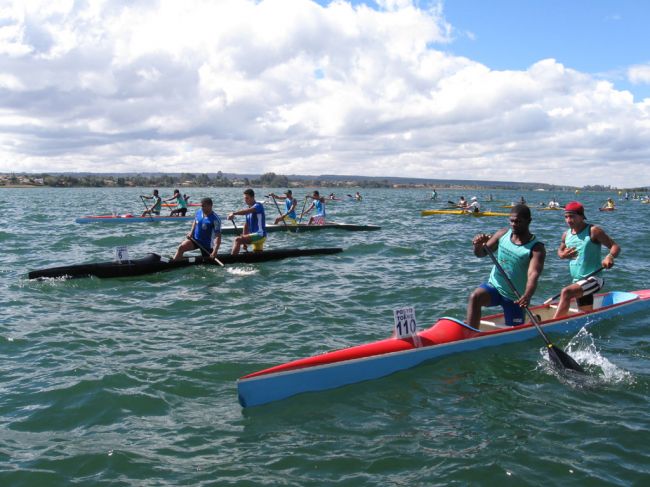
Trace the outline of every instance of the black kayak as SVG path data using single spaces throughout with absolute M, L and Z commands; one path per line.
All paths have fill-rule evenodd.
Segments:
M 308 231 L 331 230 L 336 229 L 350 231 L 377 231 L 381 229 L 381 226 L 371 225 L 363 225 L 329 222 L 329 223 L 309 225 L 304 223 L 300 224 L 287 224 L 286 227 L 283 223 L 277 224 L 268 224 L 265 226 L 267 233 L 287 231 L 297 233 Z M 224 235 L 237 234 L 241 234 L 242 228 L 238 227 L 236 232 L 235 228 L 227 226 L 222 226 L 221 233 Z
M 118 262 L 113 261 L 74 265 L 35 270 L 28 273 L 28 279 L 67 277 L 75 278 L 95 276 L 103 278 L 136 276 L 196 265 L 219 265 L 212 260 L 201 256 L 185 258 L 175 261 L 154 253 L 149 253 L 144 258 Z M 333 248 L 322 248 L 304 249 L 292 248 L 262 251 L 258 252 L 243 252 L 237 255 L 219 254 L 218 259 L 224 264 L 245 263 L 255 263 L 297 257 L 341 253 L 343 248 Z

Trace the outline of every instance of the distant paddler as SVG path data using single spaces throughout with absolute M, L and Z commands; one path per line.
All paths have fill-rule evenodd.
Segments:
M 144 199 L 153 200 L 153 205 L 149 208 L 145 203 L 145 210 L 142 214 L 141 217 L 156 215 L 160 215 L 162 204 L 162 200 L 157 189 L 154 189 L 151 196 L 141 195 L 144 203 Z
M 301 216 L 310 213 L 311 210 L 315 208 L 316 210 L 315 215 L 311 216 L 308 223 L 310 225 L 324 225 L 326 216 L 325 205 L 325 198 L 320 195 L 318 190 L 314 190 L 312 195 L 305 198 L 312 198 L 312 203 L 306 210 L 302 212 Z
M 606 201 L 604 206 L 602 207 L 607 210 L 611 210 L 615 209 L 615 205 L 616 206 L 614 201 L 610 196 Z
M 197 210 L 192 226 L 185 239 L 179 246 L 173 259 L 178 260 L 182 258 L 185 252 L 193 250 L 200 249 L 204 257 L 216 258 L 221 242 L 221 219 L 213 210 L 213 202 L 211 198 L 201 198 L 201 208 Z M 209 254 L 203 250 L 209 250 Z
M 284 200 L 286 209 L 285 213 L 280 213 L 280 216 L 276 218 L 274 223 L 277 225 L 283 220 L 288 224 L 294 225 L 297 223 L 296 218 L 297 218 L 296 211 L 297 201 L 292 195 L 292 190 L 288 189 L 284 192 L 284 196 L 277 195 L 271 192 L 269 196 L 275 199 L 280 200 Z
M 471 199 L 471 203 L 463 209 L 467 212 L 470 213 L 477 213 L 481 211 L 481 207 L 477 197 L 473 196 Z
M 576 201 L 566 204 L 564 217 L 569 229 L 563 233 L 557 253 L 561 259 L 570 259 L 569 268 L 573 283 L 563 288 L 554 318 L 562 317 L 567 314 L 570 306 L 571 299 L 576 299 L 578 307 L 584 311 L 591 310 L 593 306 L 593 295 L 603 287 L 604 283 L 603 279 L 595 275 L 600 267 L 608 269 L 614 266 L 614 260 L 621 252 L 620 246 L 599 226 L 587 224 L 583 205 Z M 601 249 L 603 245 L 610 250 L 606 257 L 601 259 Z
M 524 324 L 524 308 L 528 306 L 537 286 L 538 280 L 543 270 L 545 255 L 544 245 L 530 232 L 529 227 L 532 220 L 530 209 L 525 205 L 517 205 L 511 209 L 509 217 L 510 226 L 499 230 L 492 235 L 484 234 L 476 235 L 473 240 L 474 256 L 485 257 L 487 253 L 484 247 L 497 251 L 497 259 L 520 294 L 520 298 L 511 290 L 504 275 L 494 266 L 488 280 L 473 291 L 468 300 L 466 323 L 475 328 L 479 327 L 482 307 L 502 306 L 504 312 L 505 324 L 511 326 Z
M 187 211 L 187 201 L 183 195 L 182 196 L 178 189 L 175 189 L 172 197 L 162 201 L 167 202 L 176 201 L 177 208 L 172 209 L 169 216 L 185 216 Z
M 468 203 L 464 196 L 460 196 L 457 202 L 449 201 L 447 202 L 451 205 L 453 205 L 457 207 L 457 208 L 464 209 L 468 207 Z
M 354 196 L 354 198 L 356 201 L 360 201 L 362 200 L 362 196 L 359 191 L 357 191 Z
M 437 199 L 437 193 L 435 189 L 435 187 L 432 191 L 430 199 L 434 201 L 438 200 Z
M 341 201 L 341 199 L 336 197 L 335 192 L 334 194 L 333 192 L 328 195 L 328 199 L 332 201 Z
M 550 208 L 560 208 L 560 205 L 558 201 L 553 197 L 548 203 L 547 207 Z
M 228 216 L 228 220 L 233 220 L 236 215 L 245 215 L 246 221 L 244 225 L 242 234 L 236 237 L 233 243 L 231 254 L 238 255 L 242 244 L 246 250 L 248 244 L 252 244 L 254 251 L 262 251 L 265 240 L 267 235 L 265 223 L 265 215 L 264 206 L 260 203 L 255 201 L 255 194 L 253 190 L 249 188 L 244 191 L 244 201 L 248 208 L 231 212 Z

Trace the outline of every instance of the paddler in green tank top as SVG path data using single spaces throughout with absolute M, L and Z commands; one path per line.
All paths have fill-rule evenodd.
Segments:
M 144 195 L 140 197 L 144 199 L 150 199 L 154 201 L 151 207 L 147 207 L 145 211 L 141 215 L 142 217 L 156 215 L 160 215 L 162 204 L 162 200 L 157 189 L 154 188 L 152 196 L 148 196 Z
M 478 329 L 480 323 L 482 307 L 502 305 L 506 325 L 513 326 L 524 323 L 524 307 L 528 306 L 537 286 L 538 280 L 543 270 L 545 255 L 545 246 L 528 230 L 532 219 L 530 210 L 527 205 L 517 204 L 511 210 L 509 217 L 510 226 L 501 229 L 492 235 L 484 234 L 476 235 L 473 240 L 474 253 L 478 258 L 487 256 L 484 246 L 497 253 L 497 259 L 508 275 L 522 298 L 518 298 L 512 292 L 503 276 L 494 266 L 488 282 L 481 285 L 473 291 L 469 298 L 467 308 L 466 323 Z
M 172 197 L 168 199 L 162 201 L 167 202 L 176 201 L 177 207 L 178 208 L 172 209 L 169 216 L 186 216 L 187 210 L 187 202 L 185 198 L 178 189 L 175 189 Z
M 563 233 L 557 253 L 561 259 L 570 259 L 569 267 L 573 283 L 563 288 L 554 318 L 565 316 L 569 310 L 571 299 L 576 298 L 578 306 L 582 311 L 591 310 L 593 306 L 593 295 L 603 287 L 604 283 L 603 279 L 592 274 L 598 271 L 601 266 L 607 269 L 613 267 L 615 258 L 619 255 L 621 250 L 618 244 L 599 226 L 587 224 L 583 205 L 576 200 L 565 205 L 565 220 L 570 229 Z M 602 259 L 601 252 L 602 246 L 607 247 L 610 252 Z

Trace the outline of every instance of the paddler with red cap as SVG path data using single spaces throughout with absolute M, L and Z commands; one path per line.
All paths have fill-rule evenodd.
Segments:
M 563 288 L 554 318 L 565 316 L 568 312 L 572 298 L 576 298 L 579 308 L 583 310 L 590 310 L 593 306 L 593 295 L 603 287 L 604 283 L 603 279 L 594 275 L 588 276 L 595 273 L 601 267 L 608 269 L 614 266 L 614 260 L 621 252 L 620 246 L 600 227 L 586 222 L 583 204 L 576 201 L 566 204 L 564 217 L 569 229 L 563 233 L 557 255 L 562 259 L 570 259 L 569 267 L 573 283 Z M 602 246 L 608 247 L 609 251 L 605 258 L 601 258 L 601 250 Z

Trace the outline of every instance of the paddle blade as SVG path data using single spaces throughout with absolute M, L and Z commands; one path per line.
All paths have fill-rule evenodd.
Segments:
M 549 342 L 548 349 L 549 357 L 552 363 L 559 368 L 567 369 L 584 374 L 585 372 L 583 368 L 570 356 L 560 348 L 557 347 L 550 343 Z

